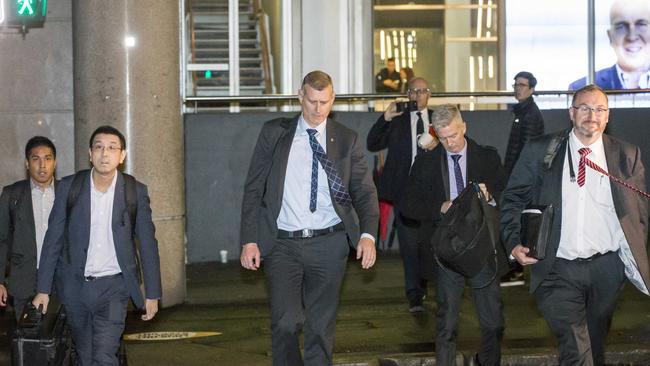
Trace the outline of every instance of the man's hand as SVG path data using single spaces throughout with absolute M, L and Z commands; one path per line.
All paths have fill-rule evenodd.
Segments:
M 520 244 L 516 245 L 511 252 L 511 254 L 522 266 L 534 264 L 538 262 L 538 260 L 532 257 L 527 256 L 527 254 L 530 250 L 530 249 Z
M 445 214 L 448 210 L 451 207 L 452 203 L 451 201 L 445 201 L 441 206 L 440 212 L 443 214 Z
M 389 104 L 389 105 L 387 109 L 386 109 L 384 113 L 384 117 L 385 121 L 389 122 L 394 118 L 403 114 L 403 112 L 397 112 L 396 102 L 394 101 Z
M 153 319 L 158 311 L 158 299 L 146 299 L 145 302 L 145 309 L 146 313 L 141 316 L 141 320 L 148 321 Z
M 376 252 L 375 245 L 374 241 L 367 237 L 362 237 L 359 241 L 356 251 L 357 252 L 356 259 L 361 259 L 361 265 L 363 269 L 367 269 L 371 268 L 374 264 L 376 260 Z
M 6 306 L 8 292 L 6 288 L 3 284 L 0 284 L 0 307 L 2 307 Z
M 483 183 L 479 183 L 479 187 L 481 191 L 484 196 L 486 201 L 490 201 L 492 200 L 492 196 L 491 195 L 488 191 L 486 185 Z
M 32 302 L 33 306 L 38 309 L 41 305 L 43 306 L 42 311 L 43 314 L 46 314 L 49 302 L 49 295 L 44 293 L 38 293 L 34 298 Z
M 432 150 L 439 144 L 439 140 L 434 136 L 432 141 L 430 143 L 420 147 L 423 149 L 428 151 L 431 150 Z
M 258 247 L 256 243 L 247 243 L 242 246 L 242 251 L 240 257 L 240 262 L 242 266 L 246 269 L 253 270 L 257 270 L 260 265 L 260 252 Z

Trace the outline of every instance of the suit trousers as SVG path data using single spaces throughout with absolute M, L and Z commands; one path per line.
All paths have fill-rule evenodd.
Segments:
M 617 299 L 623 288 L 625 277 L 623 263 L 615 251 L 588 260 L 568 260 L 556 258 L 551 271 L 542 282 L 534 294 L 539 308 L 558 341 L 560 365 L 604 365 L 604 343 L 609 330 Z
M 115 366 L 119 365 L 117 354 L 119 349 L 121 336 L 124 330 L 129 294 L 123 276 L 119 275 L 114 277 L 98 278 L 92 281 L 84 281 L 78 296 L 73 299 L 67 299 L 65 306 L 67 314 L 67 320 L 71 330 L 74 346 L 77 353 L 80 366 Z
M 346 233 L 342 231 L 305 239 L 277 239 L 274 247 L 265 259 L 264 268 L 269 292 L 271 312 L 272 352 L 274 366 L 290 366 L 303 365 L 303 359 L 300 352 L 299 338 L 301 330 L 304 330 L 304 364 L 310 366 L 331 365 L 334 341 L 336 317 L 341 285 L 348 259 L 349 247 Z
M 499 283 L 493 269 L 486 265 L 478 274 L 468 280 L 471 290 L 474 303 L 478 317 L 481 331 L 481 340 L 477 357 L 480 365 L 499 365 L 501 358 L 501 342 L 504 331 L 503 305 L 501 299 Z M 455 365 L 456 349 L 456 341 L 458 329 L 459 314 L 462 296 L 465 285 L 465 277 L 437 263 L 437 312 L 436 316 L 437 328 L 437 334 L 435 343 L 436 351 L 436 365 L 447 366 Z M 477 286 L 484 286 L 479 288 L 473 288 Z
M 403 263 L 405 287 L 405 293 L 410 306 L 421 305 L 424 294 L 425 296 L 427 283 L 421 265 L 417 239 L 418 235 L 418 228 L 409 227 L 404 223 L 399 211 L 395 208 L 394 215 L 396 221 L 400 255 Z

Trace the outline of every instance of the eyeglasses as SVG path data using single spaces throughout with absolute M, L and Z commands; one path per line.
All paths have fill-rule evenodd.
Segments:
M 516 83 L 511 86 L 515 89 L 518 88 L 522 88 L 529 87 L 529 85 L 527 84 L 520 83 Z
M 122 148 L 117 146 L 112 145 L 108 146 L 97 145 L 93 145 L 92 147 L 92 151 L 95 152 L 102 152 L 107 151 L 110 153 L 114 153 L 118 152 L 122 150 Z
M 422 95 L 430 93 L 430 89 L 428 88 L 417 88 L 413 89 L 408 89 L 408 93 L 411 94 Z
M 609 110 L 607 108 L 597 107 L 593 107 L 586 105 L 581 105 L 579 106 L 573 106 L 571 107 L 575 109 L 582 113 L 587 113 L 592 112 L 596 115 L 601 115 Z

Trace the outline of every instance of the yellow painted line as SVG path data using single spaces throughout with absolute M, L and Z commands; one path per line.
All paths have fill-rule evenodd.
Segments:
M 125 334 L 123 337 L 124 340 L 129 341 L 158 341 L 173 340 L 186 339 L 215 336 L 223 334 L 219 332 L 188 332 L 168 331 L 166 332 L 146 332 L 130 334 Z

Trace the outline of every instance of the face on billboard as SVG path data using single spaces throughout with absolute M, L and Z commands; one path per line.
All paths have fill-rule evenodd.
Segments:
M 650 70 L 650 47 L 647 43 L 650 39 L 650 1 L 646 0 L 618 0 L 612 6 L 610 13 L 610 27 L 608 34 L 611 46 L 616 54 L 618 64 L 625 72 L 644 72 Z

